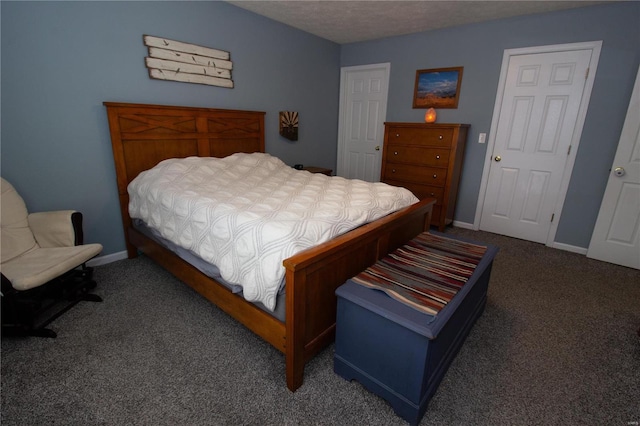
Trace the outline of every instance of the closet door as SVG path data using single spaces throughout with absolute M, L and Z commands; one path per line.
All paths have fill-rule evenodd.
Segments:
M 640 70 L 639 70 L 614 161 L 612 165 L 609 178 L 587 254 L 588 257 L 633 268 L 640 269 Z

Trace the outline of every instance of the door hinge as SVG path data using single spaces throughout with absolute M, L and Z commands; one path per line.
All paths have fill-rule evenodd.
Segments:
M 569 144 L 567 155 L 570 155 L 572 146 L 570 145 Z
M 585 76 L 585 80 L 588 79 L 590 69 L 589 66 L 586 70 Z
M 552 214 L 550 222 L 552 223 L 554 219 L 555 214 Z

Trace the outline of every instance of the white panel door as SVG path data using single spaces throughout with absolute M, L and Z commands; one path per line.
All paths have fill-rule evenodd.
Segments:
M 640 269 L 640 70 L 636 80 L 627 114 L 599 213 L 587 254 L 588 257 L 597 259 L 633 268 Z
M 339 129 L 337 175 L 342 177 L 359 179 L 371 182 L 376 182 L 380 180 L 381 161 L 381 148 L 384 137 L 384 123 L 386 115 L 389 73 L 389 64 L 378 64 L 374 65 L 341 68 L 341 95 Z
M 545 243 L 553 220 L 570 149 L 582 101 L 592 49 L 511 56 L 509 61 L 502 101 L 495 136 L 495 141 L 479 228 L 487 231 L 538 242 Z

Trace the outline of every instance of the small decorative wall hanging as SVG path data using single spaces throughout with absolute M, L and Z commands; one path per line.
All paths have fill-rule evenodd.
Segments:
M 201 84 L 211 85 L 229 88 L 233 88 L 233 81 L 231 77 L 232 64 L 229 52 L 152 36 L 143 36 L 144 43 L 148 48 L 149 56 L 144 59 L 151 78 Z
M 448 68 L 417 70 L 416 74 L 413 103 L 413 108 L 457 108 L 463 71 L 463 67 L 454 67 Z
M 294 141 L 298 141 L 298 112 L 290 111 L 281 111 L 279 114 L 279 131 L 280 135 L 290 140 Z

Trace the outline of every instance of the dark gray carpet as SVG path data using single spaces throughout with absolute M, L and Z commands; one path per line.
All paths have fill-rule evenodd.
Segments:
M 59 334 L 57 339 L 27 338 L 2 338 L 1 357 L 1 420 L 3 425 L 383 425 L 405 425 L 384 400 L 372 395 L 356 382 L 347 382 L 332 372 L 333 345 L 329 347 L 306 366 L 304 385 L 293 394 L 285 387 L 284 356 L 257 337 L 145 257 L 96 267 L 97 293 L 104 298 L 103 304 L 81 303 L 50 325 Z M 492 234 L 451 228 L 448 232 L 499 246 L 501 250 L 495 260 L 486 311 L 475 325 L 432 400 L 421 425 L 552 425 L 556 424 L 613 425 L 639 424 L 640 408 L 640 271 L 588 259 L 584 256 Z

